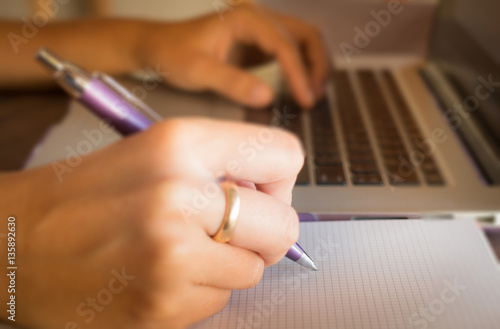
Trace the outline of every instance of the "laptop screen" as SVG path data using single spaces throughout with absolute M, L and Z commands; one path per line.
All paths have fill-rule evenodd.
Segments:
M 435 32 L 431 42 L 430 53 L 431 61 L 437 65 L 460 96 L 463 106 L 470 111 L 471 115 L 491 142 L 500 146 L 500 40 L 498 34 L 500 27 L 500 19 L 498 15 L 500 11 L 500 1 L 482 0 L 442 0 L 437 15 Z

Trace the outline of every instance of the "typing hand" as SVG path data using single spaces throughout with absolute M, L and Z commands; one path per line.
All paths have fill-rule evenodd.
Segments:
M 300 142 L 290 134 L 277 129 L 204 119 L 176 119 L 160 123 L 145 131 L 85 157 L 60 183 L 50 165 L 30 171 L 0 175 L 1 185 L 11 188 L 1 190 L 0 209 L 17 216 L 17 239 L 18 271 L 16 296 L 19 313 L 16 323 L 31 328 L 182 328 L 220 311 L 229 299 L 231 289 L 251 288 L 260 280 L 264 267 L 276 263 L 298 238 L 298 218 L 290 204 L 292 187 L 303 162 Z M 220 226 L 225 210 L 225 198 L 215 181 L 220 175 L 228 175 L 240 184 L 241 207 L 235 232 L 231 241 L 226 244 L 215 242 L 211 237 Z
M 142 66 L 159 64 L 169 74 L 166 80 L 173 85 L 190 90 L 213 90 L 243 104 L 259 107 L 269 104 L 273 97 L 271 88 L 260 80 L 246 72 L 228 63 L 228 58 L 234 45 L 238 43 L 256 45 L 265 53 L 275 56 L 281 65 L 294 95 L 299 104 L 305 108 L 311 107 L 322 95 L 329 68 L 329 61 L 319 32 L 311 26 L 297 19 L 277 13 L 265 8 L 247 4 L 243 4 L 221 15 L 215 14 L 191 21 L 175 24 L 150 24 L 143 41 L 139 46 L 138 53 Z M 299 49 L 305 50 L 303 56 Z

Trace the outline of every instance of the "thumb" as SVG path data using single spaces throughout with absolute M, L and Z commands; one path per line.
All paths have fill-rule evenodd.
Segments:
M 273 94 L 272 88 L 262 81 L 241 69 L 216 60 L 209 57 L 203 57 L 198 59 L 197 74 L 198 83 L 208 89 L 215 91 L 237 102 L 248 106 L 257 107 L 262 107 L 269 104 L 272 100 Z

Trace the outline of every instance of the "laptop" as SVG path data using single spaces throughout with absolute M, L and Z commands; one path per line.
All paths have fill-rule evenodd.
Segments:
M 299 176 L 294 193 L 294 206 L 300 211 L 336 213 L 352 218 L 411 218 L 415 216 L 444 217 L 467 213 L 492 218 L 500 209 L 500 44 L 496 35 L 500 25 L 494 13 L 500 12 L 500 3 L 485 1 L 480 3 L 463 0 L 445 0 L 436 5 L 427 1 L 385 4 L 332 2 L 270 1 L 273 7 L 305 18 L 322 26 L 332 51 L 332 60 L 335 68 L 326 98 L 309 113 L 301 112 L 289 96 L 280 97 L 271 112 L 248 111 L 247 120 L 255 122 L 277 122 L 298 134 L 307 148 L 306 164 Z M 334 29 L 341 30 L 344 37 L 351 35 L 345 42 L 333 37 Z M 339 19 L 340 26 L 324 12 L 353 18 Z M 371 51 L 369 41 L 375 43 L 377 38 L 383 39 Z M 411 44 L 405 49 L 400 43 Z
M 284 88 L 270 108 L 262 111 L 247 109 L 211 94 L 195 95 L 162 87 L 147 91 L 146 102 L 164 117 L 198 115 L 280 126 L 297 134 L 306 146 L 306 161 L 295 186 L 293 204 L 299 212 L 336 214 L 341 219 L 447 217 L 473 216 L 493 222 L 500 212 L 500 44 L 496 35 L 500 25 L 495 14 L 500 12 L 500 3 L 488 1 L 446 0 L 438 4 L 433 0 L 400 2 L 269 0 L 266 4 L 281 11 L 301 17 L 321 27 L 331 50 L 334 71 L 325 96 L 312 111 L 301 111 Z M 98 120 L 74 101 L 66 121 L 46 138 L 46 142 L 26 167 L 34 167 L 65 156 L 68 145 L 77 144 L 83 137 L 74 133 L 98 126 Z M 280 89 L 283 80 L 276 65 L 260 68 L 260 74 Z M 117 140 L 119 135 L 108 135 L 99 147 Z M 142 88 L 137 81 L 125 82 L 132 89 Z

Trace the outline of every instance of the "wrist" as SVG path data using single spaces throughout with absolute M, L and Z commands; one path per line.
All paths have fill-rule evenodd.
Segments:
M 149 21 L 141 21 L 141 23 L 137 30 L 138 32 L 131 51 L 133 57 L 138 69 L 144 69 L 155 61 L 155 56 L 158 52 L 158 49 L 162 48 L 165 43 L 167 43 L 170 37 L 169 32 L 173 24 L 169 23 Z

